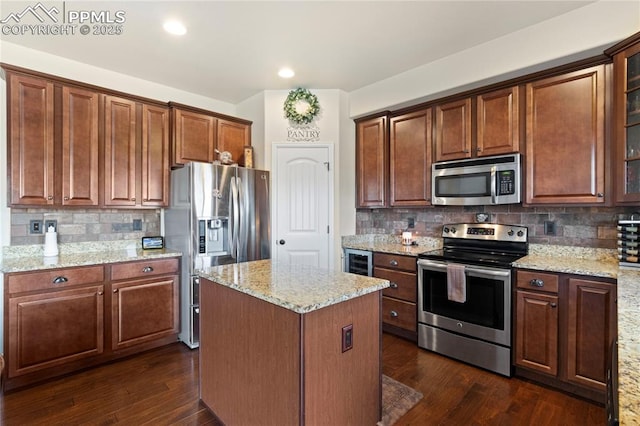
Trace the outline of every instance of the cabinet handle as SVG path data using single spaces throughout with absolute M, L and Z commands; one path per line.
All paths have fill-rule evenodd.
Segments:
M 599 198 L 603 198 L 604 196 L 604 194 L 602 193 L 597 193 L 597 197 Z
M 398 266 L 398 262 L 395 260 L 391 260 L 390 263 L 391 266 Z
M 479 147 L 475 150 L 477 150 L 477 152 L 482 152 L 482 148 Z
M 147 266 L 142 269 L 143 274 L 144 273 L 148 273 L 153 272 L 154 269 L 150 266 Z
M 394 282 L 390 282 L 390 288 L 396 289 L 398 288 L 398 284 Z
M 119 291 L 119 289 L 115 289 L 114 288 L 113 293 L 118 293 Z
M 556 308 L 557 306 L 558 305 L 554 302 L 550 303 L 550 305 L 552 308 Z
M 47 198 L 48 200 L 52 200 L 53 198 L 52 194 L 51 196 L 50 194 Z
M 64 196 L 64 200 L 67 201 L 69 200 L 69 197 L 68 196 Z
M 133 197 L 129 200 L 134 201 L 136 200 L 135 197 Z
M 469 153 L 469 151 L 470 150 L 467 149 L 463 150 L 463 153 Z
M 390 315 L 393 319 L 394 318 L 398 317 L 398 313 L 396 311 L 392 310 L 391 312 L 390 310 Z
M 540 279 L 533 279 L 530 281 L 530 285 L 534 287 L 543 287 L 544 285 L 544 281 Z
M 68 282 L 68 279 L 66 277 L 62 276 L 57 276 L 53 281 L 54 284 L 58 284 Z
M 98 294 L 100 296 L 104 294 L 104 292 L 102 291 L 98 291 L 97 295 Z

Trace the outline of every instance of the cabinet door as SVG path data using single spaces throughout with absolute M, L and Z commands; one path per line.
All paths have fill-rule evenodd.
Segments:
M 214 150 L 216 146 L 216 117 L 175 108 L 173 110 L 173 129 L 174 157 L 173 162 L 176 164 L 185 164 L 190 161 L 213 162 L 216 158 Z
M 217 139 L 216 137 L 217 148 L 219 152 L 227 151 L 231 153 L 233 161 L 243 166 L 244 164 L 244 147 L 250 145 L 251 145 L 251 130 L 250 125 L 217 118 Z
M 432 109 L 425 110 L 396 117 L 390 118 L 390 206 L 425 206 L 430 204 L 431 160 L 432 142 Z
M 104 206 L 136 206 L 136 177 L 137 173 L 136 154 L 136 102 L 127 99 L 110 96 L 105 96 L 105 143 L 104 176 L 105 185 L 104 198 Z
M 461 100 L 439 105 L 435 107 L 436 123 L 435 161 L 442 161 L 469 158 L 471 157 L 471 99 L 467 98 Z
M 385 195 L 388 178 L 388 139 L 387 116 L 381 116 L 356 123 L 356 163 L 357 197 L 357 207 L 386 207 Z
M 604 66 L 597 66 L 571 73 L 545 79 L 527 84 L 526 89 L 527 103 L 526 126 L 526 204 L 600 204 L 604 203 L 605 170 L 604 155 L 604 129 L 605 119 L 604 112 L 605 98 Z
M 10 298 L 8 304 L 8 376 L 9 378 L 101 354 L 103 350 L 104 320 L 103 309 L 104 286 L 99 285 Z
M 637 204 L 640 200 L 640 42 L 614 56 L 614 120 L 615 148 L 616 200 L 617 204 Z
M 178 276 L 172 275 L 153 279 L 121 282 L 112 284 L 112 350 L 118 350 L 178 333 L 179 329 L 179 309 Z
M 97 206 L 99 202 L 98 163 L 99 147 L 98 143 L 99 93 L 73 87 L 63 86 L 62 92 L 62 204 L 77 206 Z
M 477 156 L 489 156 L 519 152 L 520 146 L 519 87 L 511 88 L 492 92 L 477 96 L 476 101 L 477 108 L 476 115 L 477 130 L 476 135 L 476 148 Z
M 9 156 L 10 180 L 9 185 L 11 192 L 10 204 L 18 206 L 23 205 L 50 205 L 54 203 L 54 86 L 49 80 L 12 74 L 8 74 L 8 110 Z
M 555 376 L 558 372 L 558 296 L 522 291 L 516 291 L 516 333 L 515 364 Z
M 142 195 L 141 206 L 168 206 L 169 195 L 169 109 L 145 104 L 142 107 L 142 131 L 141 146 L 142 154 L 141 183 Z
M 609 283 L 580 278 L 569 278 L 567 356 L 567 375 L 569 381 L 600 390 L 605 392 L 607 357 L 611 346 L 616 336 L 616 327 L 617 321 L 615 301 L 616 297 L 616 284 Z

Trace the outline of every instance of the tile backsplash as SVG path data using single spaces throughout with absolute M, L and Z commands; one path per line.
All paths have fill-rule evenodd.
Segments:
M 57 220 L 58 243 L 63 243 L 97 241 L 133 240 L 140 239 L 144 236 L 160 234 L 160 209 L 144 210 L 134 210 L 110 209 L 90 210 L 62 209 L 11 208 L 11 245 L 44 244 L 44 233 L 36 234 L 30 233 L 29 225 L 32 220 L 38 220 L 42 221 Z M 134 220 L 140 220 L 142 230 L 134 230 Z
M 431 237 L 441 237 L 442 224 L 469 222 L 476 222 L 476 213 L 489 214 L 488 222 L 495 223 L 521 225 L 529 227 L 529 243 L 614 249 L 617 244 L 616 233 L 616 223 L 619 218 L 628 218 L 632 213 L 640 211 L 640 207 L 609 208 L 601 207 L 536 207 L 530 208 L 519 205 L 502 205 L 500 206 L 438 207 L 419 209 L 396 208 L 384 209 L 358 209 L 356 215 L 356 234 L 399 234 L 407 228 L 409 218 L 415 218 L 415 228 L 411 230 L 418 236 Z M 555 226 L 555 235 L 545 235 L 545 222 L 553 222 Z

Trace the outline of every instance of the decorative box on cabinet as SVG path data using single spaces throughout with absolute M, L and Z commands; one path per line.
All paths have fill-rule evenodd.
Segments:
M 616 334 L 616 283 L 609 279 L 525 270 L 517 270 L 516 293 L 515 341 L 514 362 L 516 366 L 516 374 L 539 381 L 599 402 L 604 402 L 606 375 L 607 355 Z
M 383 290 L 382 306 L 383 330 L 417 342 L 417 261 L 415 257 L 381 253 L 375 252 L 373 256 L 373 276 L 379 278 L 390 280 L 390 287 Z

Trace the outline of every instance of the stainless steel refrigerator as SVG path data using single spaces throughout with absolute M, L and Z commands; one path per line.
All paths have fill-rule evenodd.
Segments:
M 199 346 L 199 278 L 195 275 L 197 270 L 205 267 L 270 258 L 270 237 L 269 172 L 241 167 L 193 162 L 171 172 L 171 195 L 170 206 L 164 213 L 165 240 L 167 248 L 182 251 L 181 300 L 181 330 L 179 337 L 188 347 L 195 348 Z

